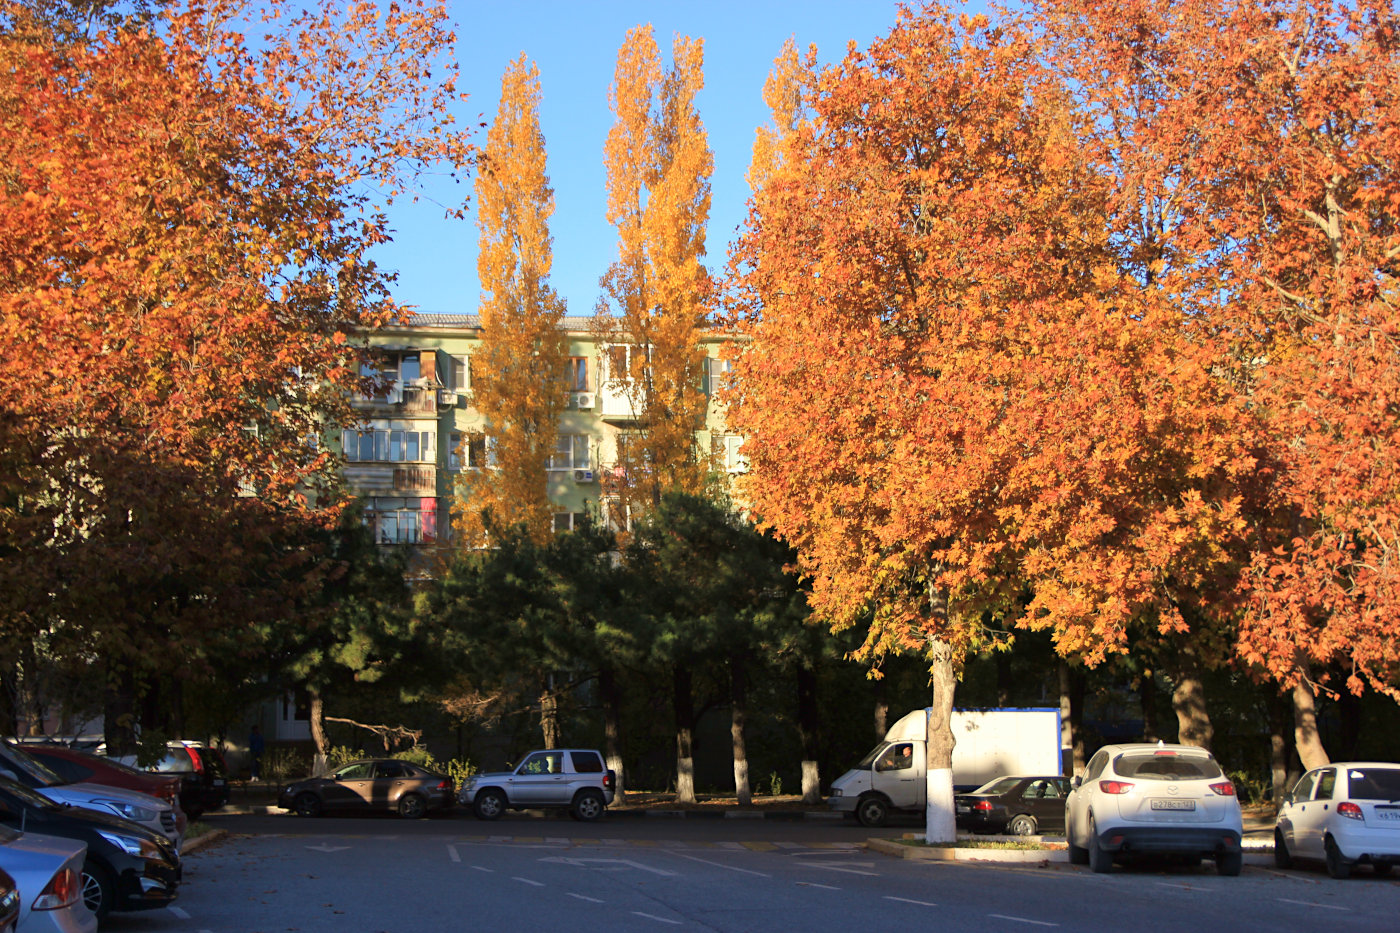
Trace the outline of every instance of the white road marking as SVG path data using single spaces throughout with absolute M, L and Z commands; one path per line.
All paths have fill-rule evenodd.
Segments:
M 348 846 L 332 846 L 328 844 L 323 844 L 318 846 L 306 846 L 307 849 L 329 853 L 345 850 L 351 848 Z
M 1163 886 L 1177 888 L 1187 890 L 1192 890 L 1194 886 L 1183 884 L 1160 882 L 1154 882 L 1159 886 Z
M 814 863 L 807 863 L 807 867 L 824 870 L 867 876 L 874 877 L 879 875 L 875 872 L 839 866 Z
M 609 867 L 600 870 L 618 871 L 627 868 L 646 871 L 665 876 L 675 876 L 674 872 L 656 868 L 633 861 L 624 859 L 556 857 L 540 858 L 541 862 L 561 863 L 579 867 L 591 867 L 595 865 L 620 866 L 624 868 Z
M 921 906 L 934 907 L 939 906 L 935 903 L 917 900 L 893 896 L 885 896 L 885 899 L 898 902 L 913 904 Z
M 571 892 L 568 892 L 568 896 L 583 900 L 597 904 L 602 904 L 606 901 Z
M 771 876 L 765 873 L 736 867 L 722 863 L 704 859 L 681 852 L 672 852 L 671 854 L 694 861 L 732 871 L 766 878 Z
M 545 886 L 544 883 L 539 882 L 519 876 L 513 876 L 513 879 L 533 886 L 541 887 Z
M 812 882 L 799 881 L 795 883 L 799 886 L 803 886 L 819 888 L 830 890 L 842 890 L 838 887 Z
M 997 914 L 988 914 L 989 917 L 1023 923 L 1042 926 L 1054 927 L 1060 924 L 1019 917 Z
M 496 871 L 494 869 L 482 866 L 476 865 L 470 866 L 475 870 L 487 873 L 493 873 Z
M 1349 912 L 1351 908 L 1333 905 L 1279 898 L 1279 902 L 1298 905 Z
M 659 922 L 675 925 L 680 925 L 681 921 L 666 918 L 638 911 L 633 911 L 634 915 L 658 921 Z
M 167 909 L 174 915 L 183 920 L 191 919 L 191 915 L 180 907 L 175 906 L 171 906 Z
M 447 848 L 450 859 L 453 863 L 460 863 L 461 859 L 455 845 L 448 844 Z

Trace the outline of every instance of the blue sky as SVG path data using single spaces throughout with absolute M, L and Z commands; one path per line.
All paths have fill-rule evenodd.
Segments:
M 574 315 L 591 314 L 599 295 L 598 280 L 616 253 L 616 234 L 604 217 L 606 198 L 602 148 L 613 119 L 606 100 L 619 48 L 629 28 L 650 22 L 666 63 L 674 34 L 705 39 L 705 87 L 697 102 L 715 158 L 706 263 L 714 272 L 723 268 L 728 246 L 744 216 L 748 190 L 744 180 L 756 128 L 769 118 L 760 92 L 784 40 L 793 35 L 801 49 L 814 42 L 824 63 L 840 60 L 850 39 L 863 48 L 894 25 L 897 7 L 895 0 L 589 0 L 539 0 L 518 4 L 454 1 L 463 88 L 472 96 L 459 118 L 475 123 L 494 120 L 503 68 L 523 51 L 539 66 L 543 95 L 540 116 L 557 208 L 550 224 L 555 246 L 551 282 Z M 396 242 L 374 253 L 379 264 L 399 272 L 394 298 L 431 313 L 473 313 L 478 303 L 475 219 L 445 221 L 442 206 L 404 201 L 389 212 Z M 428 193 L 455 204 L 468 189 L 464 186 Z M 484 146 L 484 130 L 475 138 Z

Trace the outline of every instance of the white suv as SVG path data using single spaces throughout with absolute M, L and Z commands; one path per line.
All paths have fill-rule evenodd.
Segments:
M 1066 804 L 1066 830 L 1070 859 L 1077 864 L 1088 864 L 1093 872 L 1108 872 L 1115 857 L 1143 854 L 1175 854 L 1190 857 L 1213 857 L 1220 875 L 1237 876 L 1242 868 L 1242 815 L 1235 789 L 1209 751 L 1197 747 L 1159 743 L 1103 746 L 1090 760 L 1082 778 L 1075 777 Z
M 1400 858 L 1400 764 L 1377 762 L 1341 762 L 1307 772 L 1285 798 L 1277 816 L 1274 853 L 1277 867 L 1290 868 L 1294 858 L 1322 859 L 1333 878 L 1346 878 L 1357 862 L 1369 863 L 1377 874 L 1386 875 Z

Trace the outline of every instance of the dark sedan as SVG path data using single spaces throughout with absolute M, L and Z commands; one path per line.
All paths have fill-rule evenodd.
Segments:
M 175 900 L 181 871 L 179 857 L 171 843 L 162 835 L 124 818 L 85 808 L 57 804 L 15 781 L 0 777 L 0 824 L 30 833 L 64 838 L 86 843 L 87 851 L 81 874 L 82 896 L 89 910 L 100 919 L 113 910 L 137 910 L 165 907 Z
M 1064 832 L 1065 799 L 1069 790 L 1069 778 L 1057 776 L 1011 776 L 996 779 L 970 793 L 955 795 L 956 821 L 958 828 L 976 833 L 1005 833 L 1013 835 L 1059 834 Z
M 280 792 L 278 806 L 304 816 L 316 816 L 326 811 L 385 810 L 396 812 L 402 817 L 414 819 L 427 815 L 430 811 L 451 809 L 455 801 L 453 781 L 445 775 L 428 770 L 414 763 L 395 759 L 378 759 L 352 762 L 323 777 L 306 779 L 286 785 Z

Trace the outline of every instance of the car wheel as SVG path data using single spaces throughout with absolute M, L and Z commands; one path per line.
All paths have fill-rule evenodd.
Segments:
M 1375 861 L 1372 865 L 1375 874 L 1382 877 L 1390 874 L 1394 863 L 1387 861 Z
M 1091 816 L 1088 828 L 1089 832 L 1087 841 L 1088 863 L 1091 871 L 1095 873 L 1106 873 L 1111 870 L 1113 862 L 1113 854 L 1101 848 L 1095 822 Z
M 605 802 L 601 794 L 593 790 L 583 790 L 576 795 L 571 808 L 571 815 L 580 821 L 589 822 L 598 820 L 602 815 L 605 809 Z
M 110 871 L 90 858 L 84 861 L 81 877 L 81 890 L 84 904 L 101 922 L 114 907 L 116 894 L 115 885 Z
M 859 801 L 856 810 L 856 817 L 862 825 L 869 827 L 879 827 L 884 826 L 888 816 L 888 806 L 883 799 L 875 796 L 866 796 Z
M 1070 863 L 1078 865 L 1084 865 L 1088 863 L 1088 851 L 1075 843 L 1073 829 L 1067 817 L 1066 822 L 1066 835 L 1068 851 L 1068 856 Z
M 1037 826 L 1035 818 L 1028 814 L 1020 814 L 1015 817 L 1008 823 L 1007 830 L 1007 834 L 1026 836 L 1036 834 Z
M 422 796 L 418 794 L 411 793 L 403 796 L 398 800 L 397 811 L 399 816 L 406 819 L 420 819 L 426 814 L 427 808 L 426 802 Z
M 1241 874 L 1243 863 L 1243 852 L 1239 849 L 1218 852 L 1215 857 L 1215 862 L 1217 874 L 1228 877 L 1234 877 Z
M 506 808 L 506 799 L 500 791 L 488 790 L 478 794 L 474 803 L 474 813 L 480 819 L 488 821 L 498 819 L 504 812 Z
M 294 798 L 293 807 L 295 814 L 304 817 L 316 817 L 320 815 L 323 809 L 321 801 L 314 793 L 305 792 Z
M 1287 846 L 1282 830 L 1276 829 L 1274 843 L 1274 865 L 1280 869 L 1288 869 L 1293 867 L 1293 857 Z
M 1328 836 L 1325 841 L 1325 861 L 1327 870 L 1330 876 L 1335 879 L 1346 879 L 1351 875 L 1352 863 L 1343 856 L 1332 837 Z

